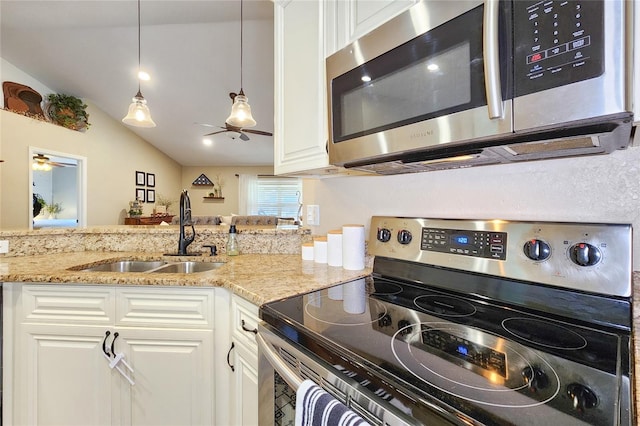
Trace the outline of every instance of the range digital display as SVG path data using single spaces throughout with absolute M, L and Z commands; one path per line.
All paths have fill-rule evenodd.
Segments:
M 501 232 L 451 229 L 423 228 L 422 233 L 421 250 L 430 251 L 499 260 L 506 260 L 506 255 L 507 233 Z

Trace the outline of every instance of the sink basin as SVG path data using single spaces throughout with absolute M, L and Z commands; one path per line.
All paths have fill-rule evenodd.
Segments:
M 216 269 L 224 265 L 224 262 L 206 262 L 187 261 L 181 262 L 169 263 L 164 266 L 157 269 L 151 272 L 158 273 L 185 273 L 189 274 L 210 271 Z
M 114 272 L 146 272 L 160 267 L 168 263 L 164 261 L 136 261 L 124 260 L 122 261 L 118 261 L 101 264 L 88 268 L 83 269 L 83 271 L 91 271 Z

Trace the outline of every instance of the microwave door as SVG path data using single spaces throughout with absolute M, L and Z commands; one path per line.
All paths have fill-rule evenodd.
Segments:
M 372 32 L 351 47 L 338 53 L 327 59 L 330 129 L 330 157 L 332 164 L 342 165 L 368 158 L 385 158 L 440 145 L 465 141 L 484 140 L 512 133 L 511 70 L 510 50 L 506 41 L 510 22 L 504 2 L 488 2 L 489 6 L 479 5 L 451 19 L 417 35 L 409 41 L 370 59 L 364 58 L 358 65 L 339 75 L 331 75 L 333 69 L 344 69 L 343 61 L 359 52 L 369 51 L 369 43 L 376 44 L 376 36 L 388 34 L 390 30 Z M 409 10 L 415 12 L 414 8 L 444 7 L 442 2 L 423 2 Z M 386 24 L 415 26 L 416 22 L 400 22 L 404 14 Z M 433 16 L 432 10 L 424 16 Z M 421 16 L 417 12 L 408 16 Z

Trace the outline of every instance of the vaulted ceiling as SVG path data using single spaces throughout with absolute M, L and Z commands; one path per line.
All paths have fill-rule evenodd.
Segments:
M 211 145 L 203 144 L 203 134 L 217 130 L 194 123 L 223 126 L 231 108 L 230 92 L 238 92 L 241 84 L 240 25 L 240 0 L 141 0 L 141 67 L 151 75 L 151 81 L 141 83 L 141 88 L 157 127 L 148 129 L 128 127 L 133 131 L 184 166 L 249 165 L 268 165 L 273 163 L 273 137 L 249 134 L 250 140 L 231 139 L 227 132 L 210 137 Z M 137 5 L 136 0 L 94 0 L 74 1 L 0 0 L 0 56 L 57 93 L 69 94 L 89 100 L 116 120 L 121 121 L 138 88 L 137 73 L 138 64 Z M 273 132 L 273 3 L 268 0 L 244 0 L 243 67 L 243 86 L 257 123 L 253 129 Z

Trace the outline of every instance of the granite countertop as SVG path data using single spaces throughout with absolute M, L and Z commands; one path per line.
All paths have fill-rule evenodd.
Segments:
M 87 251 L 81 252 L 0 258 L 0 281 L 7 282 L 66 284 L 189 286 L 212 287 L 223 287 L 257 305 L 270 301 L 326 287 L 369 275 L 371 271 L 370 267 L 360 271 L 353 271 L 302 260 L 300 254 L 242 254 L 238 256 L 203 256 L 191 257 L 164 256 L 160 253 L 118 252 L 96 252 Z M 77 269 L 117 260 L 164 260 L 170 262 L 189 260 L 195 260 L 201 262 L 224 262 L 223 266 L 210 271 L 190 274 L 179 273 L 127 272 L 110 272 L 82 271 Z

